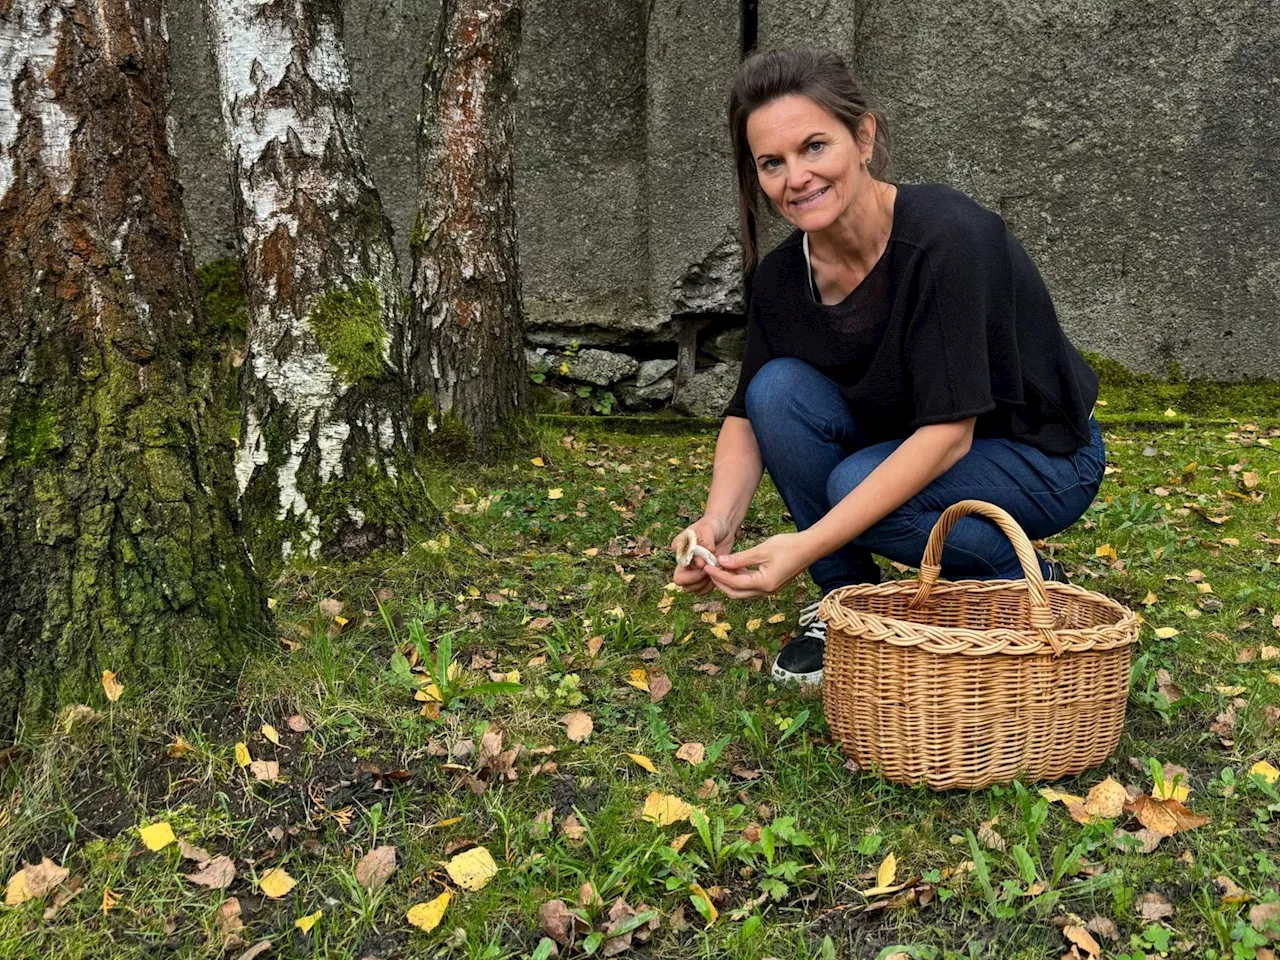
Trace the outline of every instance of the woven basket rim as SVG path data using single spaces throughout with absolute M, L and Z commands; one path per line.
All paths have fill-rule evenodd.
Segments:
M 916 646 L 917 642 L 907 638 L 926 627 L 929 634 L 943 638 L 953 638 L 959 647 L 976 633 L 997 637 L 1016 637 L 1019 641 L 1014 647 L 988 651 L 949 650 L 945 652 L 924 650 L 942 655 L 1003 655 L 1024 657 L 1030 655 L 1055 656 L 1054 652 L 1029 624 L 1024 628 L 1002 628 L 987 630 L 931 624 L 902 617 L 889 617 L 850 607 L 850 612 L 869 624 L 881 626 L 887 633 L 899 635 L 897 641 L 876 637 L 863 638 L 890 643 L 896 646 Z M 1074 584 L 1045 582 L 1046 592 L 1072 595 L 1116 613 L 1116 621 L 1098 626 L 1054 630 L 1066 653 L 1117 649 L 1137 643 L 1139 620 L 1135 613 L 1112 598 Z M 827 603 L 837 603 L 847 596 L 915 594 L 919 587 L 918 579 L 906 579 L 874 584 L 855 584 L 835 589 L 821 600 L 819 616 L 830 624 L 830 618 L 822 615 Z M 963 580 L 937 581 L 931 593 L 930 602 L 949 593 L 977 588 L 992 592 L 1011 587 L 1025 589 L 1026 580 Z M 1096 641 L 1101 627 L 1124 635 L 1119 639 L 1100 646 Z

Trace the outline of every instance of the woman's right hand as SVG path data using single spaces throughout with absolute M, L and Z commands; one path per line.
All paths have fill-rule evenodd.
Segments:
M 736 531 L 730 529 L 727 521 L 720 517 L 704 516 L 686 529 L 693 530 L 696 536 L 697 543 L 705 547 L 718 557 L 732 552 Z M 703 595 L 714 589 L 715 584 L 704 571 L 706 564 L 703 559 L 695 557 L 688 567 L 677 566 L 673 578 L 674 582 L 683 588 L 685 592 Z M 670 547 L 674 553 L 677 536 L 672 541 Z

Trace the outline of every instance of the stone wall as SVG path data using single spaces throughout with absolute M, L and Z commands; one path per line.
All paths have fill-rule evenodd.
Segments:
M 1229 378 L 1272 376 L 1280 366 L 1280 227 L 1279 17 L 1269 0 L 1000 0 L 526 0 L 518 112 L 517 200 L 528 342 L 550 382 L 587 389 L 596 408 L 667 402 L 679 381 L 678 407 L 715 415 L 735 383 L 744 308 L 730 150 L 724 113 L 728 89 L 745 42 L 767 47 L 813 40 L 839 49 L 886 107 L 895 142 L 895 173 L 902 181 L 947 181 L 1002 214 L 1044 271 L 1066 329 L 1078 344 L 1143 370 L 1163 372 L 1176 362 L 1187 374 Z M 414 128 L 438 0 L 346 0 L 345 35 L 371 168 L 395 228 L 398 254 L 405 258 L 416 187 Z M 174 130 L 198 261 L 233 251 L 230 195 L 199 0 L 177 0 L 169 15 L 175 81 Z

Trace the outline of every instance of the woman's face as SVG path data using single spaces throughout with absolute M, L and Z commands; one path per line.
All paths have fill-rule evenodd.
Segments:
M 808 98 L 790 94 L 755 110 L 747 119 L 747 137 L 761 189 L 784 218 L 805 232 L 819 231 L 834 223 L 873 179 L 865 166 L 872 153 L 875 119 L 869 116 L 863 121 L 865 144 L 857 142 L 842 121 Z

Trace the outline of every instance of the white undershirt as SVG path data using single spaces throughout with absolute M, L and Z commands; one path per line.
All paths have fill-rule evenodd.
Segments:
M 809 249 L 808 233 L 804 233 L 802 237 L 802 248 L 806 263 L 806 276 L 811 293 L 816 301 L 821 302 L 814 284 Z

